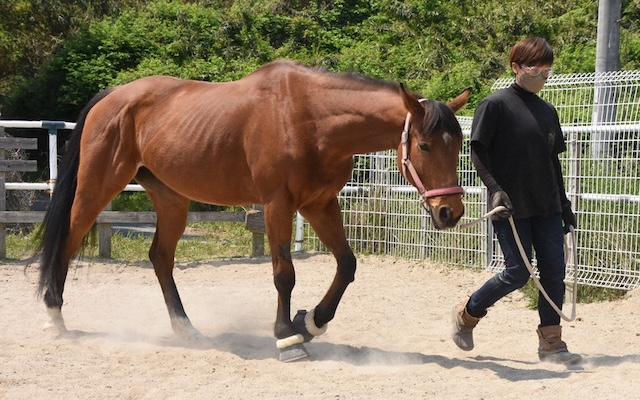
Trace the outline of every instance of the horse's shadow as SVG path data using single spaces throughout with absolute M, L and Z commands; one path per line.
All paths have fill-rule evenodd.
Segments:
M 345 362 L 357 366 L 398 366 L 434 364 L 446 369 L 461 368 L 469 370 L 490 370 L 502 379 L 515 382 L 531 380 L 569 377 L 575 373 L 588 373 L 583 369 L 583 365 L 602 366 L 613 366 L 627 362 L 640 364 L 640 354 L 633 354 L 625 356 L 615 356 L 599 355 L 585 358 L 582 363 L 562 371 L 545 368 L 543 363 L 540 368 L 531 368 L 539 362 L 481 356 L 462 358 L 451 358 L 435 354 L 430 355 L 417 352 L 395 352 L 367 346 L 357 347 L 352 345 L 323 342 L 319 340 L 304 344 L 310 356 L 306 362 L 333 361 Z M 126 342 L 139 342 L 174 348 L 184 348 L 206 350 L 215 350 L 230 353 L 247 360 L 257 360 L 278 359 L 278 354 L 273 337 L 247 333 L 230 332 L 213 336 L 201 335 L 197 338 L 187 339 L 175 336 L 169 336 L 160 338 L 142 333 L 133 333 L 129 332 L 120 334 L 92 333 L 77 331 L 70 331 L 67 336 L 78 340 L 96 338 L 104 338 Z M 517 368 L 518 363 L 523 368 Z

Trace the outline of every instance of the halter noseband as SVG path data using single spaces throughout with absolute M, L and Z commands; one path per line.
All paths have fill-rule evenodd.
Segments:
M 409 130 L 411 122 L 411 114 L 407 113 L 403 130 L 401 135 L 402 153 L 402 171 L 404 176 L 407 177 L 407 170 L 411 175 L 415 186 L 419 193 L 421 206 L 426 209 L 427 200 L 434 197 L 458 194 L 463 194 L 464 190 L 461 186 L 457 185 L 440 188 L 429 190 L 426 189 L 409 158 L 408 143 L 409 145 Z M 425 101 L 425 99 L 421 99 L 420 102 Z

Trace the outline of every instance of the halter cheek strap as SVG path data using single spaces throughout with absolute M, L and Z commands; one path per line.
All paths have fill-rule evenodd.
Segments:
M 459 194 L 463 194 L 464 190 L 461 186 L 457 185 L 446 187 L 429 190 L 426 189 L 409 158 L 408 150 L 409 140 L 409 130 L 411 122 L 411 114 L 407 113 L 403 130 L 401 135 L 402 153 L 402 171 L 404 176 L 406 177 L 408 172 L 411 176 L 415 186 L 419 193 L 421 205 L 422 204 L 424 208 L 428 199 L 434 197 Z

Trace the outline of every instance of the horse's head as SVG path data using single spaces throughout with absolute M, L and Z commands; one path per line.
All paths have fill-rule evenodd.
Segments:
M 439 229 L 454 227 L 465 211 L 462 201 L 463 188 L 459 187 L 457 173 L 458 158 L 462 143 L 462 130 L 454 114 L 469 100 L 470 89 L 465 90 L 448 104 L 419 98 L 409 93 L 401 86 L 400 91 L 408 111 L 401 142 L 398 152 L 398 164 L 405 178 L 418 189 L 423 206 L 429 211 L 435 227 Z

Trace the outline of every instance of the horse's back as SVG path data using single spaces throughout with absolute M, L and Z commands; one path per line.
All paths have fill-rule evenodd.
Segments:
M 283 164 L 287 155 L 284 149 L 284 115 L 282 109 L 288 96 L 279 92 L 284 86 L 280 83 L 301 67 L 291 62 L 274 62 L 237 81 L 218 83 L 184 80 L 167 76 L 152 76 L 139 79 L 116 88 L 92 110 L 93 123 L 83 134 L 85 141 L 103 143 L 104 150 L 113 149 L 115 165 L 117 154 L 127 154 L 126 162 L 145 167 L 172 189 L 198 201 L 219 204 L 235 204 L 260 203 L 264 200 L 256 187 L 258 179 L 271 186 L 283 185 L 285 174 L 266 176 L 263 171 L 271 171 L 276 164 Z M 115 150 L 109 143 L 118 143 L 120 148 Z
M 289 61 L 281 60 L 269 63 L 243 78 L 236 81 L 217 83 L 186 80 L 163 76 L 141 78 L 117 88 L 95 107 L 95 129 L 91 132 L 99 142 L 121 144 L 115 152 L 128 155 L 128 162 L 147 169 L 173 190 L 195 200 L 209 203 L 230 205 L 266 202 L 294 185 L 308 188 L 301 192 L 317 195 L 312 182 L 333 182 L 327 193 L 339 190 L 350 173 L 351 157 L 326 136 L 334 128 L 318 128 L 319 124 L 336 119 L 318 115 L 319 110 L 326 113 L 327 105 L 337 108 L 328 114 L 350 117 L 343 105 L 349 103 L 358 115 L 362 104 L 340 90 L 346 84 L 357 87 L 362 81 L 347 80 Z M 105 151 L 114 151 L 113 146 L 104 144 Z
M 216 120 L 222 119 L 263 117 L 265 108 L 274 107 L 278 109 L 287 98 L 291 98 L 294 92 L 306 91 L 309 86 L 302 84 L 292 85 L 292 82 L 310 84 L 313 75 L 318 76 L 317 72 L 293 61 L 285 60 L 278 60 L 267 64 L 239 80 L 226 82 L 209 82 L 183 79 L 160 75 L 141 78 L 118 87 L 101 103 L 113 113 L 126 109 L 129 114 L 139 118 L 148 116 L 163 123 L 175 123 L 183 120 L 191 124 L 201 120 L 213 125 Z

